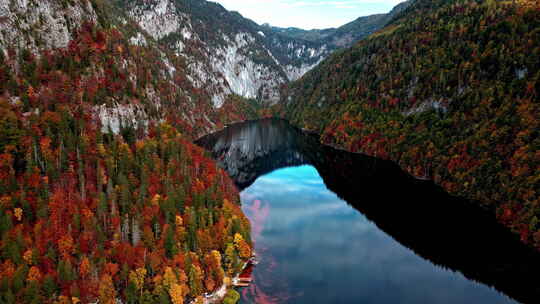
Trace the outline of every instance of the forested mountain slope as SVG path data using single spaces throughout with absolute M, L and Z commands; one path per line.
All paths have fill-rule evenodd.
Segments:
M 349 49 L 337 52 L 299 80 L 290 85 L 282 101 L 283 115 L 299 126 L 318 132 L 322 141 L 348 149 L 394 160 L 415 176 L 432 179 L 451 193 L 481 202 L 496 212 L 498 219 L 520 235 L 523 241 L 540 249 L 540 167 L 540 10 L 538 1 L 417 0 L 388 26 Z
M 149 121 L 173 120 L 184 128 L 188 134 L 195 137 L 219 128 L 232 116 L 241 120 L 247 118 L 230 109 L 240 105 L 236 102 L 232 105 L 225 101 L 239 101 L 228 93 L 217 108 L 213 102 L 213 91 L 196 86 L 208 76 L 191 73 L 185 56 L 165 48 L 119 8 L 106 1 L 93 0 L 73 3 L 59 0 L 33 1 L 15 0 L 2 8 L 3 21 L 0 25 L 1 73 L 5 81 L 0 84 L 4 96 L 13 102 L 25 100 L 26 88 L 31 87 L 37 93 L 41 93 L 39 84 L 51 85 L 54 81 L 65 84 L 64 93 L 70 98 L 75 97 L 79 91 L 90 90 L 84 97 L 93 102 L 105 128 L 110 127 L 116 132 L 122 124 L 132 123 L 134 127 L 146 125 Z M 42 75 L 50 72 L 66 72 L 63 78 L 58 75 L 50 80 Z
M 105 1 L 13 0 L 0 2 L 0 187 L 0 303 L 110 303 L 184 303 L 218 289 L 235 274 L 250 255 L 249 223 L 239 208 L 238 192 L 228 177 L 202 150 L 190 143 L 194 137 L 219 128 L 229 120 L 245 120 L 251 107 L 242 98 L 230 97 L 216 110 L 210 93 L 194 86 L 183 58 L 164 48 L 118 8 Z
M 277 32 L 290 37 L 302 39 L 314 42 L 321 42 L 334 49 L 348 47 L 378 30 L 382 28 L 398 14 L 409 6 L 412 0 L 408 0 L 397 5 L 388 13 L 365 16 L 360 17 L 355 20 L 337 28 L 319 29 L 307 30 L 296 28 L 287 28 L 273 27 L 267 24 L 266 26 Z
M 199 77 L 194 83 L 196 87 L 210 92 L 215 106 L 221 106 L 227 95 L 234 93 L 244 97 L 257 99 L 263 101 L 273 103 L 279 100 L 280 86 L 292 80 L 297 79 L 327 56 L 333 50 L 323 43 L 288 37 L 269 30 L 242 16 L 238 13 L 225 10 L 220 4 L 203 0 L 140 0 L 134 1 L 114 0 L 115 4 L 125 11 L 158 42 L 167 47 L 173 52 L 185 58 L 188 73 Z
M 277 28 L 259 25 L 235 12 L 229 12 L 217 3 L 201 0 L 140 0 L 134 1 L 114 0 L 115 5 L 124 12 L 161 45 L 166 47 L 172 52 L 184 58 L 187 72 L 195 87 L 209 93 L 215 106 L 220 107 L 230 93 L 272 104 L 279 100 L 281 86 L 300 77 L 337 49 L 347 46 L 381 28 L 398 13 L 408 6 L 408 2 L 401 3 L 389 13 L 360 18 L 337 29 L 331 29 L 329 35 L 321 35 L 319 39 L 311 39 L 308 34 L 313 31 L 305 31 L 307 35 L 292 35 Z M 146 40 L 135 37 L 137 43 L 144 44 Z

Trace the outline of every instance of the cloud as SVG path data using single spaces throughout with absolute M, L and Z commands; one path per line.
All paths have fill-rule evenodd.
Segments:
M 226 9 L 240 12 L 243 16 L 251 19 L 260 24 L 265 23 L 270 23 L 271 25 L 283 27 L 298 27 L 306 29 L 319 28 L 338 27 L 359 17 L 379 13 L 387 12 L 394 6 L 404 0 L 302 0 L 298 1 L 292 0 L 212 0 L 223 5 Z

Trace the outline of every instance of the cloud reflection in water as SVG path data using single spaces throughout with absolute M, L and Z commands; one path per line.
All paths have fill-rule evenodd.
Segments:
M 242 303 L 351 303 L 351 298 L 356 303 L 513 303 L 510 299 L 483 285 L 469 281 L 460 274 L 435 266 L 401 245 L 379 229 L 364 216 L 327 189 L 315 168 L 308 165 L 277 170 L 259 178 L 248 188 L 241 193 L 243 210 L 250 219 L 255 247 L 261 261 L 254 271 L 254 284 L 242 290 Z

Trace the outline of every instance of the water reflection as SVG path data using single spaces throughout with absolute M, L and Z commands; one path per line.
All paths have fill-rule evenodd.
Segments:
M 467 203 L 449 196 L 428 182 L 415 180 L 404 173 L 392 163 L 357 154 L 348 153 L 319 145 L 315 139 L 302 133 L 281 120 L 264 120 L 231 126 L 222 132 L 205 138 L 199 143 L 210 149 L 236 182 L 242 192 L 243 208 L 252 221 L 256 250 L 263 258 L 254 272 L 255 284 L 243 291 L 243 303 L 509 303 L 513 301 L 486 286 L 493 286 L 498 290 L 523 303 L 536 303 L 540 296 L 540 290 L 533 278 L 540 271 L 539 256 L 522 245 L 516 238 L 494 222 L 491 216 Z M 305 165 L 273 171 L 280 168 Z

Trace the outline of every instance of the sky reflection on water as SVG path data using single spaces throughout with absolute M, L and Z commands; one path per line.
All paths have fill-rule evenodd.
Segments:
M 317 171 L 314 167 L 307 165 L 280 169 L 260 177 L 248 188 L 241 193 L 243 209 L 251 221 L 256 250 L 262 260 L 253 272 L 255 284 L 243 290 L 241 303 L 457 303 L 515 303 L 507 297 L 484 285 L 468 280 L 460 274 L 434 265 L 418 256 L 391 238 L 363 215 L 327 189 Z

